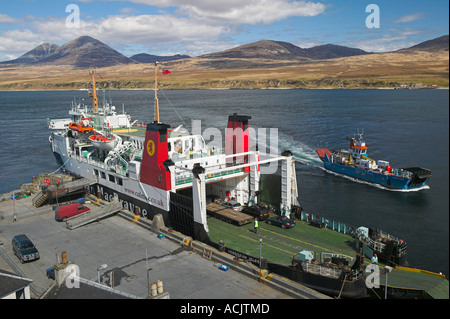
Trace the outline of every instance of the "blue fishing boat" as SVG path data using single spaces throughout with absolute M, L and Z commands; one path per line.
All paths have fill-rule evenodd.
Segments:
M 394 189 L 407 190 L 424 188 L 430 176 L 432 175 L 430 170 L 418 167 L 398 168 L 392 168 L 388 161 L 380 160 L 376 161 L 368 157 L 368 148 L 363 138 L 363 132 L 358 132 L 358 137 L 348 138 L 350 145 L 348 150 L 341 150 L 331 151 L 327 149 L 316 149 L 317 154 L 323 162 L 325 169 L 330 171 L 357 179 L 377 184 L 390 189 Z

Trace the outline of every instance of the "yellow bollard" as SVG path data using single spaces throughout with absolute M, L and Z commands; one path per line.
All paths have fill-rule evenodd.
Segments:
M 157 294 L 157 287 L 156 283 L 153 282 L 151 285 L 151 296 L 155 297 Z
M 157 292 L 158 294 L 162 294 L 163 292 L 163 284 L 161 280 L 157 280 Z

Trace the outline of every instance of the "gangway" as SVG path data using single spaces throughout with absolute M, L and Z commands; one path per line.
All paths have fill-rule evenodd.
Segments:
M 49 202 L 51 203 L 59 199 L 60 201 L 66 199 L 71 196 L 76 196 L 81 193 L 85 191 L 86 186 L 94 184 L 98 181 L 86 178 L 82 178 L 76 180 L 64 183 L 60 185 L 55 185 L 47 186 L 43 187 L 41 191 L 36 194 L 32 201 L 33 205 L 36 207 L 40 207 Z
M 108 216 L 117 212 L 122 208 L 121 204 L 118 199 L 119 198 L 114 197 L 111 202 L 103 206 L 96 207 L 87 212 L 71 217 L 66 220 L 66 227 L 71 230 L 85 225 L 94 221 L 96 221 Z
M 36 194 L 32 201 L 33 205 L 33 206 L 37 207 L 37 208 L 42 206 L 47 202 L 48 198 L 48 193 L 46 192 L 41 191 L 37 194 Z
M 97 183 L 97 181 L 92 179 L 86 178 L 83 178 L 64 183 L 58 188 L 63 189 L 70 189 L 78 187 L 83 187 L 89 185 L 93 185 L 91 184 Z

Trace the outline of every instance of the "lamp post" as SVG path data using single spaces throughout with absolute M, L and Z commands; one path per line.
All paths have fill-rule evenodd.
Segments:
M 56 198 L 57 206 L 59 206 L 58 199 L 58 189 L 60 184 L 59 180 L 56 180 Z
M 386 278 L 385 283 L 385 299 L 387 299 L 387 295 L 388 279 L 388 273 L 390 273 L 393 269 L 393 268 L 389 266 L 385 266 L 385 274 Z
M 107 268 L 108 266 L 107 264 L 103 264 L 101 265 L 97 268 L 98 282 L 99 284 L 100 282 L 100 271 L 101 271 Z
M 262 258 L 262 239 L 260 236 L 259 243 L 260 252 L 259 257 L 259 267 L 261 270 Z
M 151 291 L 150 284 L 149 274 L 148 257 L 148 253 L 146 248 L 146 268 L 147 280 L 148 294 L 150 297 L 150 289 Z

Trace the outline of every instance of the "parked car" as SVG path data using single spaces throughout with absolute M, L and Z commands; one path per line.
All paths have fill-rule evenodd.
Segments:
M 249 215 L 257 218 L 260 220 L 267 220 L 265 219 L 269 218 L 269 213 L 267 209 L 258 205 L 253 205 L 251 206 L 245 207 L 240 211 L 242 212 Z
M 74 203 L 76 204 L 72 204 L 64 205 L 60 206 L 55 209 L 55 217 L 56 221 L 62 221 L 66 219 L 85 212 L 91 210 L 87 207 L 78 203 Z
M 55 272 L 54 267 L 51 267 L 47 269 L 46 272 L 47 278 L 51 279 L 55 279 Z
M 267 219 L 266 222 L 270 225 L 275 225 L 283 228 L 283 229 L 287 228 L 291 228 L 295 226 L 295 220 L 289 218 L 285 216 L 275 216 Z
M 22 264 L 26 261 L 30 261 L 35 260 L 40 258 L 39 252 L 35 246 L 32 242 L 25 234 L 20 234 L 22 235 L 17 235 L 13 237 L 12 241 L 12 245 L 14 254 L 18 257 Z
M 219 204 L 225 207 L 230 208 L 236 211 L 241 211 L 242 209 L 242 208 L 241 204 L 233 200 L 229 200 L 231 201 L 224 201 Z

